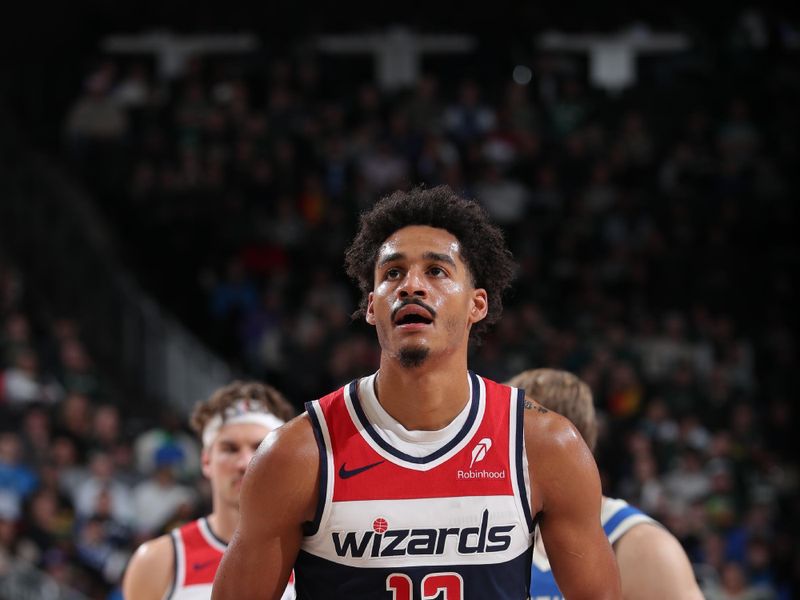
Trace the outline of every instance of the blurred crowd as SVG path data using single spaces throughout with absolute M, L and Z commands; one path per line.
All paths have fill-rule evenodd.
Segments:
M 800 77 L 782 58 L 755 53 L 709 66 L 683 58 L 616 97 L 591 89 L 576 70 L 551 56 L 538 59 L 531 84 L 425 74 L 414 89 L 389 93 L 363 81 L 338 80 L 310 56 L 262 61 L 193 59 L 179 78 L 159 81 L 147 60 L 103 61 L 88 74 L 85 87 L 65 118 L 65 158 L 94 195 L 129 248 L 128 259 L 164 302 L 241 371 L 266 379 L 298 405 L 377 368 L 379 354 L 371 329 L 349 320 L 359 296 L 343 275 L 342 258 L 361 211 L 391 189 L 444 184 L 480 201 L 505 232 L 520 269 L 502 321 L 471 354 L 470 368 L 500 382 L 529 367 L 567 368 L 591 384 L 602 421 L 597 456 L 607 495 L 625 498 L 664 523 L 682 541 L 708 598 L 789 598 L 800 592 L 798 473 L 793 453 L 797 354 L 793 198 L 797 185 Z M 14 418 L 0 436 L 0 543 L 5 556 L 32 563 L 92 595 L 113 588 L 135 543 L 207 508 L 207 493 L 196 473 L 197 448 L 176 416 L 154 416 L 150 427 L 132 433 L 120 425 L 121 408 L 107 399 L 74 323 L 58 320 L 36 332 L 20 304 L 22 282 L 9 264 L 0 266 L 1 409 Z
M 140 542 L 204 509 L 210 501 L 208 488 L 200 481 L 199 446 L 177 417 L 166 412 L 159 420 L 132 429 L 125 418 L 127 412 L 110 393 L 82 341 L 79 328 L 73 320 L 46 318 L 30 308 L 23 277 L 8 259 L 0 256 L 0 477 L 0 598 L 36 597 L 43 600 L 73 597 L 58 590 L 56 583 L 84 593 L 82 597 L 105 598 L 116 589 L 131 552 Z

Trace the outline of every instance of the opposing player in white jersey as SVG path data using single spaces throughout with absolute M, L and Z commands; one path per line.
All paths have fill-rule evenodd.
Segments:
M 570 422 L 526 399 L 521 391 L 487 380 L 467 371 L 468 339 L 501 316 L 503 291 L 510 285 L 514 265 L 501 234 L 476 203 L 463 199 L 444 187 L 391 194 L 362 216 L 359 230 L 346 255 L 347 270 L 364 292 L 360 312 L 375 328 L 381 348 L 380 370 L 306 406 L 308 411 L 266 439 L 247 472 L 242 490 L 242 520 L 214 580 L 213 599 L 277 599 L 294 566 L 298 598 L 306 600 L 498 600 L 527 598 L 535 522 L 547 541 L 556 578 L 571 600 L 620 598 L 620 585 L 613 552 L 600 526 L 600 481 L 592 455 Z
M 601 520 L 605 532 L 615 551 L 621 577 L 623 596 L 626 600 L 702 600 L 703 596 L 696 582 L 689 560 L 677 539 L 656 521 L 623 500 L 604 497 L 602 501 Z M 585 382 L 567 371 L 551 369 L 536 369 L 522 372 L 507 382 L 524 390 L 528 396 L 544 406 L 568 418 L 576 427 L 590 448 L 594 448 L 597 435 L 597 426 L 591 390 Z M 562 600 L 569 595 L 561 593 L 554 578 L 541 536 L 537 534 L 533 560 L 531 583 L 531 600 Z
M 241 484 L 247 465 L 265 436 L 295 414 L 291 406 L 272 386 L 254 382 L 236 381 L 215 391 L 210 398 L 196 406 L 191 419 L 192 426 L 202 439 L 202 472 L 210 480 L 212 495 L 212 512 L 206 517 L 200 518 L 140 546 L 128 565 L 123 581 L 123 594 L 126 600 L 208 600 L 211 596 L 211 586 L 220 561 L 239 520 L 239 498 Z M 291 580 L 281 595 L 283 600 L 295 598 Z

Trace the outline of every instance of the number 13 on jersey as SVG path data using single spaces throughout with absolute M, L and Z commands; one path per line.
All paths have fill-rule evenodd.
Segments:
M 421 596 L 418 600 L 463 600 L 463 581 L 459 573 L 450 572 L 430 573 L 421 580 Z M 386 589 L 393 593 L 392 600 L 416 600 L 411 579 L 408 575 L 401 573 L 391 573 L 386 580 Z M 441 592 L 445 593 L 440 597 Z

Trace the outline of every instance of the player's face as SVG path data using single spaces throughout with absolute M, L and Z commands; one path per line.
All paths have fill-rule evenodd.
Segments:
M 470 272 L 461 257 L 459 240 L 445 229 L 416 225 L 402 228 L 389 237 L 379 249 L 374 273 L 374 288 L 368 298 L 367 321 L 375 326 L 382 351 L 409 368 L 420 366 L 431 357 L 451 352 L 466 351 L 471 326 L 485 317 L 488 304 L 486 290 L 474 288 Z
M 211 446 L 203 452 L 202 462 L 204 475 L 210 480 L 214 501 L 237 506 L 243 477 L 249 463 L 262 441 L 271 430 L 263 425 L 251 423 L 225 425 L 221 428 L 217 437 Z

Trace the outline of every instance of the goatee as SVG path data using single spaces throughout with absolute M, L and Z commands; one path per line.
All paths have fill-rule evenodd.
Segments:
M 409 347 L 405 348 L 402 348 L 399 353 L 399 360 L 402 367 L 407 368 L 415 368 L 420 366 L 427 358 L 429 354 L 429 349 L 425 347 Z

